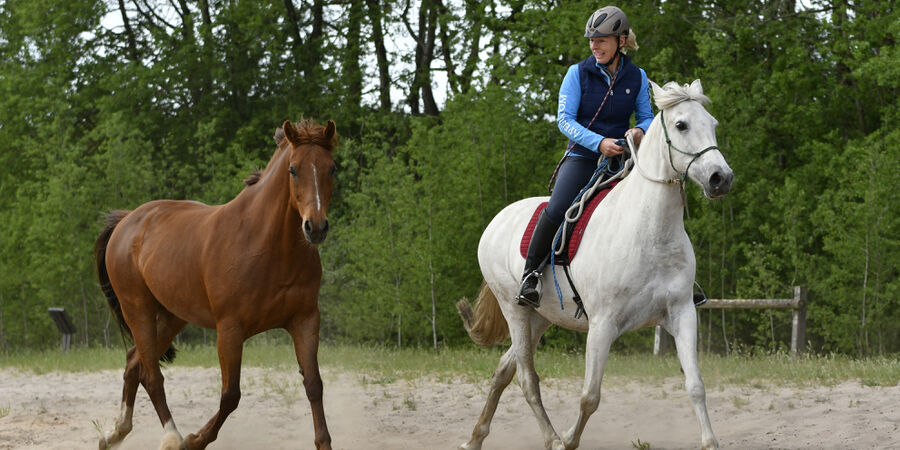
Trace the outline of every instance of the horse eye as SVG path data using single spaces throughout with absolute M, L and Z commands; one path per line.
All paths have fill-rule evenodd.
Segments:
M 293 178 L 297 176 L 297 174 L 296 170 L 294 166 L 290 166 L 289 168 L 289 172 Z
M 685 131 L 688 127 L 686 123 L 682 121 L 678 121 L 675 125 L 678 130 L 681 131 Z

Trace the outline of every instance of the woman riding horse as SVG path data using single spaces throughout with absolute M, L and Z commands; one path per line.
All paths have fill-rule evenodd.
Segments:
M 563 221 L 566 210 L 592 177 L 599 164 L 604 166 L 605 176 L 611 176 L 621 170 L 627 157 L 618 141 L 629 134 L 638 145 L 653 118 L 650 102 L 648 78 L 644 70 L 634 65 L 625 54 L 628 49 L 637 49 L 637 44 L 625 13 L 615 6 L 607 6 L 594 12 L 585 25 L 585 37 L 589 39 L 592 55 L 581 62 L 570 66 L 560 88 L 557 120 L 560 131 L 570 140 L 566 154 L 555 172 L 556 180 L 548 206 L 539 217 L 528 251 L 518 299 L 521 304 L 538 308 L 541 296 L 536 284 L 541 277 L 540 268 L 547 257 L 556 231 Z M 629 129 L 631 114 L 635 114 L 636 126 Z

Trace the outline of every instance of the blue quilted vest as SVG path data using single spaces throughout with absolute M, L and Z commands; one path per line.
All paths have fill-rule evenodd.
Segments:
M 602 136 L 616 139 L 623 138 L 625 133 L 630 128 L 630 120 L 635 110 L 636 97 L 639 91 L 642 78 L 639 68 L 633 64 L 627 56 L 620 54 L 620 67 L 614 83 L 614 87 L 602 109 L 592 124 L 588 125 L 599 107 L 609 89 L 609 85 L 600 69 L 595 66 L 596 60 L 593 55 L 578 64 L 581 92 L 580 104 L 576 117 L 577 122 Z M 598 160 L 601 154 L 595 149 L 588 149 L 576 143 L 571 152 L 594 160 Z M 569 146 L 574 142 L 570 141 Z

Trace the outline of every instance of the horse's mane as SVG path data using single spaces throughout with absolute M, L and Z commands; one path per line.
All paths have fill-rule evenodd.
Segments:
M 296 145 L 311 144 L 320 146 L 331 152 L 337 147 L 337 133 L 330 139 L 326 138 L 324 132 L 326 127 L 318 124 L 312 119 L 306 118 L 296 122 L 292 123 L 300 138 L 300 142 Z M 277 127 L 273 137 L 278 147 L 275 154 L 276 155 L 288 146 L 284 145 L 285 140 L 285 134 L 282 127 Z M 264 172 L 259 169 L 255 169 L 243 182 L 247 186 L 251 186 L 257 183 L 264 176 Z
M 704 105 L 710 104 L 710 99 L 704 95 L 700 81 L 696 79 L 693 83 L 681 85 L 675 82 L 668 82 L 660 89 L 653 89 L 655 104 L 661 111 L 672 107 L 684 101 L 697 101 Z
M 262 171 L 258 168 L 253 170 L 249 176 L 241 181 L 247 186 L 251 186 L 257 183 L 261 179 L 262 175 Z
M 337 134 L 333 135 L 331 139 L 326 138 L 324 132 L 326 127 L 318 124 L 312 119 L 305 118 L 293 123 L 301 142 L 296 142 L 295 145 L 311 144 L 320 146 L 329 151 L 333 151 L 337 146 Z M 274 137 L 276 143 L 280 145 L 285 137 L 283 129 L 280 127 L 276 129 Z

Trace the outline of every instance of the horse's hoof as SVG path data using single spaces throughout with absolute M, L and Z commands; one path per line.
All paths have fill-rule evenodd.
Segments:
M 170 432 L 165 434 L 160 444 L 159 450 L 181 450 L 185 441 L 183 441 L 180 435 L 176 432 Z
M 467 442 L 462 444 L 457 448 L 460 450 L 481 450 L 481 446 L 480 444 L 476 445 L 469 442 Z

